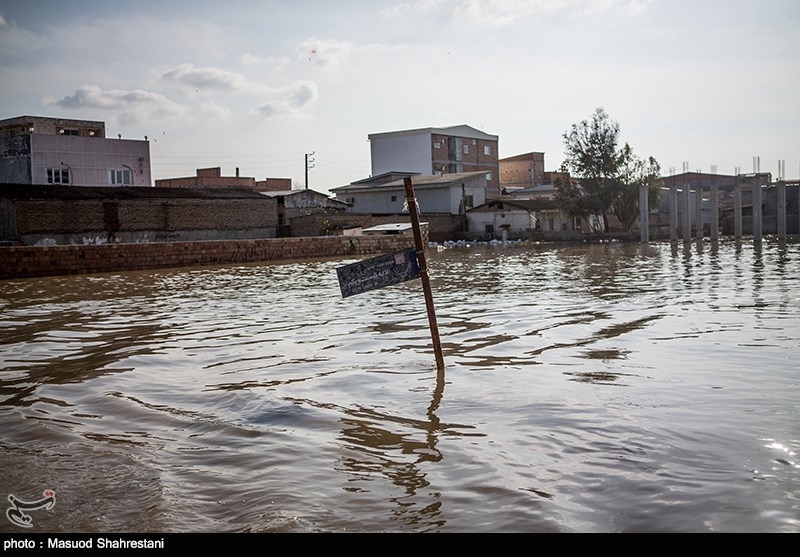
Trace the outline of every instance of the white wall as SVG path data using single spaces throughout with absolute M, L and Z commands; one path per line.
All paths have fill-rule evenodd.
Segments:
M 430 133 L 424 132 L 419 134 L 407 135 L 391 135 L 386 137 L 374 136 L 370 139 L 372 177 L 388 172 L 396 171 L 407 172 L 417 172 L 429 176 L 432 172 L 432 138 Z
M 469 232 L 476 235 L 483 235 L 486 224 L 491 224 L 494 229 L 495 237 L 501 238 L 502 232 L 501 225 L 509 225 L 509 233 L 519 233 L 535 227 L 535 223 L 528 211 L 516 210 L 508 211 L 486 212 L 473 212 L 467 214 Z
M 149 143 L 143 140 L 111 139 L 92 137 L 31 134 L 32 184 L 47 184 L 47 170 L 51 168 L 61 168 L 70 167 L 71 185 L 88 186 L 109 186 L 108 170 L 124 170 L 127 165 L 133 172 L 132 176 L 133 186 L 152 186 Z
M 462 196 L 467 196 L 471 195 L 473 199 L 472 207 L 465 207 L 465 210 L 484 204 L 486 201 L 486 182 L 485 175 L 480 175 L 463 182 L 464 186 L 463 189 L 459 186 L 454 186 L 450 192 L 451 197 L 450 202 L 450 214 L 459 214 L 459 208 L 462 200 Z

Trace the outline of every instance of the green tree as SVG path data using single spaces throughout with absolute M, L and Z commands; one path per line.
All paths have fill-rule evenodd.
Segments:
M 660 164 L 651 156 L 645 161 L 635 155 L 627 142 L 619 152 L 617 180 L 616 186 L 617 190 L 613 204 L 613 212 L 625 230 L 629 230 L 639 216 L 640 200 L 640 189 L 643 185 L 648 187 L 648 207 L 654 207 L 658 204 L 661 190 L 660 173 Z
M 565 156 L 561 169 L 577 180 L 578 186 L 566 180 L 556 185 L 556 199 L 564 211 L 573 216 L 597 215 L 601 217 L 604 231 L 609 232 L 609 215 L 614 214 L 626 228 L 630 227 L 639 215 L 639 184 L 647 182 L 652 191 L 651 201 L 655 204 L 657 199 L 659 165 L 652 156 L 646 162 L 639 159 L 627 143 L 622 148 L 618 148 L 620 125 L 610 118 L 603 108 L 597 108 L 590 119 L 571 126 L 570 130 L 564 134 Z
M 610 119 L 604 109 L 597 107 L 591 118 L 571 127 L 563 136 L 565 144 L 565 158 L 561 169 L 578 180 L 584 198 L 583 203 L 584 207 L 589 213 L 602 216 L 604 231 L 608 232 L 608 215 L 612 208 L 616 188 L 614 183 L 618 167 L 617 145 L 619 134 L 619 125 Z
M 592 211 L 587 198 L 580 187 L 570 179 L 560 176 L 555 179 L 555 199 L 560 209 L 566 213 L 571 217 L 577 217 L 586 220 L 590 217 Z

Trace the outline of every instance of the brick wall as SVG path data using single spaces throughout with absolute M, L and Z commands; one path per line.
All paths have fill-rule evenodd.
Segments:
M 546 183 L 544 180 L 544 155 L 541 153 L 535 153 L 528 157 L 513 157 L 512 159 L 502 160 L 499 162 L 501 187 L 513 186 L 514 187 L 529 187 Z
M 73 274 L 83 274 L 158 268 L 233 264 L 253 262 L 383 254 L 414 246 L 413 237 L 394 235 L 381 236 L 334 236 L 307 238 L 294 238 L 193 242 L 174 242 L 139 244 L 72 245 L 39 247 L 29 246 L 0 246 L 0 279 L 5 279 Z
M 20 236 L 40 234 L 89 233 L 150 230 L 165 231 L 231 229 L 234 224 L 237 229 L 256 229 L 273 228 L 277 226 L 276 200 L 264 197 L 264 199 L 143 199 L 109 200 L 99 199 L 77 200 L 26 200 L 16 201 L 16 230 Z

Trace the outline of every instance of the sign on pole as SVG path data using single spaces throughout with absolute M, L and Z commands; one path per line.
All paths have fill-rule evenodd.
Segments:
M 415 249 L 410 248 L 391 254 L 383 255 L 344 266 L 336 269 L 340 287 L 343 298 L 364 292 L 415 279 L 420 277 L 420 270 Z
M 402 251 L 369 259 L 337 268 L 338 279 L 343 298 L 417 278 L 421 279 L 438 371 L 437 380 L 443 383 L 445 367 L 428 272 L 418 209 L 411 178 L 407 176 L 404 181 L 406 192 L 406 200 L 410 214 L 416 249 L 408 248 Z

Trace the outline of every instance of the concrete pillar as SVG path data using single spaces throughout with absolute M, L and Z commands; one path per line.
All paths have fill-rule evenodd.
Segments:
M 718 241 L 719 237 L 719 209 L 718 186 L 715 182 L 711 187 L 710 196 L 710 237 L 712 241 Z
M 696 189 L 695 196 L 695 225 L 696 227 L 695 231 L 697 240 L 702 240 L 704 235 L 703 219 L 702 208 L 702 185 L 698 185 Z
M 683 217 L 682 221 L 683 229 L 683 241 L 687 242 L 691 241 L 691 215 L 690 192 L 690 188 L 688 184 L 685 184 L 683 188 Z
M 786 185 L 784 181 L 779 181 L 777 184 L 777 232 L 779 239 L 786 239 L 787 227 L 787 208 L 786 189 Z
M 645 183 L 640 185 L 640 243 L 649 243 L 649 208 L 648 189 L 648 185 Z
M 742 236 L 742 203 L 741 186 L 737 179 L 734 186 L 734 235 L 737 240 L 741 240 Z
M 678 219 L 677 187 L 674 184 L 670 186 L 669 195 L 669 209 L 670 207 L 669 216 L 670 240 L 677 241 Z
M 752 182 L 752 202 L 753 224 L 753 238 L 755 243 L 760 243 L 762 239 L 762 213 L 761 209 L 762 205 L 762 190 L 759 177 L 757 175 Z

